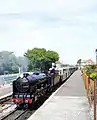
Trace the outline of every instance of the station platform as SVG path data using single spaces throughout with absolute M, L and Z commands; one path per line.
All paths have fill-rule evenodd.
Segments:
M 12 85 L 5 85 L 3 86 L 4 85 L 0 86 L 0 97 L 1 97 L 8 94 L 12 92 Z
M 87 97 L 85 87 L 84 89 L 84 85 L 80 70 L 77 71 L 71 75 L 71 77 L 59 88 L 50 96 L 48 100 L 46 100 L 44 104 L 27 120 L 91 120 L 90 114 L 89 111 L 89 106 Z

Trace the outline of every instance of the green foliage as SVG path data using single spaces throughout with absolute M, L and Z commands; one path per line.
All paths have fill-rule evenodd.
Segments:
M 94 70 L 90 67 L 92 66 L 86 66 L 86 70 L 85 70 L 87 75 L 89 76 Z
M 96 65 L 90 65 L 91 69 L 94 69 L 92 70 L 96 69 Z
M 0 53 L 0 75 L 4 74 L 5 73 L 10 73 L 8 74 L 14 73 L 18 73 L 19 72 L 19 68 L 17 67 L 20 67 L 24 69 L 22 70 L 26 69 L 27 67 L 27 63 L 25 61 L 24 57 L 18 57 L 18 58 L 12 53 L 14 52 L 2 51 Z M 25 67 L 26 65 L 26 68 Z
M 14 70 L 16 67 L 16 70 L 18 68 L 17 63 L 17 61 L 15 55 L 14 56 L 13 52 L 3 51 L 1 52 L 0 53 L 0 74 L 4 74 L 6 70 L 7 71 L 9 72 L 7 73 L 14 73 L 13 69 L 11 68 L 14 67 Z M 16 72 L 18 72 L 18 69 L 17 71 L 15 70 Z
M 96 72 L 96 65 L 89 65 L 85 67 L 85 71 L 88 77 L 89 76 L 90 78 L 90 74 L 92 76 L 94 76 Z
M 46 53 L 45 57 L 49 60 L 54 63 L 59 60 L 59 56 L 57 52 L 48 50 Z
M 83 73 L 84 72 L 84 68 L 82 68 L 81 72 Z
M 91 73 L 90 76 L 91 79 L 96 79 L 97 77 L 97 73 Z
M 59 56 L 57 52 L 48 50 L 47 52 L 46 49 L 42 48 L 35 48 L 31 50 L 27 50 L 27 52 L 23 55 L 26 56 L 28 58 L 29 62 L 29 67 L 28 65 L 29 71 L 33 70 L 37 70 L 36 69 L 41 71 L 48 70 L 51 66 L 53 61 L 55 63 L 58 59 L 59 61 Z

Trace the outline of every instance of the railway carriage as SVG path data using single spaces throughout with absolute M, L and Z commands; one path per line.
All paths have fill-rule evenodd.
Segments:
M 71 68 L 69 67 L 62 67 L 64 68 L 60 68 L 58 69 L 61 81 L 63 81 L 67 79 L 75 70 L 75 67 L 74 70 L 72 66 Z

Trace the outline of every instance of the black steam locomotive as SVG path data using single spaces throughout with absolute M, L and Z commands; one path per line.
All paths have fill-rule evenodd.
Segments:
M 47 92 L 51 91 L 56 84 L 63 82 L 63 80 L 64 80 L 70 76 L 76 69 L 74 67 L 72 68 L 65 69 L 55 70 L 55 73 L 46 74 L 44 73 L 37 73 L 29 74 L 27 73 L 23 74 L 23 77 L 19 77 L 14 81 L 13 82 L 13 95 L 11 99 L 14 103 L 16 103 L 18 107 L 22 106 L 27 107 L 33 104 L 36 100 L 40 99 L 40 97 L 46 94 L 47 94 Z

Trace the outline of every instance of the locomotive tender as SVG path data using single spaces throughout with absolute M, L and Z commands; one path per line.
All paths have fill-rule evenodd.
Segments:
M 44 95 L 48 92 L 52 90 L 55 85 L 61 83 L 69 77 L 76 69 L 75 67 L 70 67 L 66 68 L 60 68 L 56 70 L 54 74 L 53 73 L 51 74 L 52 73 L 47 74 L 43 73 L 38 73 L 28 74 L 26 73 L 22 76 L 24 77 L 19 77 L 14 81 L 13 82 L 13 95 L 11 99 L 14 103 L 16 103 L 18 107 L 23 106 L 23 107 L 27 106 L 28 107 L 32 105 L 36 100 L 40 99 L 40 97 Z

